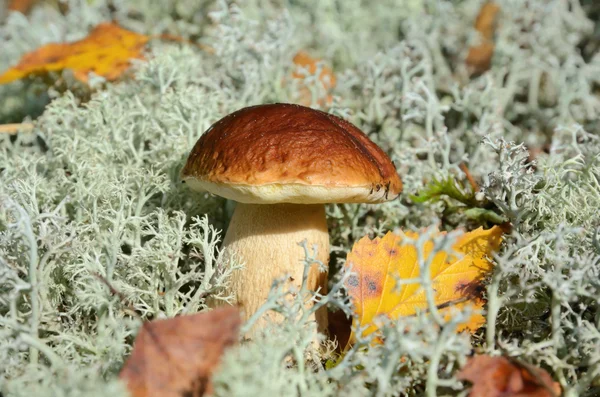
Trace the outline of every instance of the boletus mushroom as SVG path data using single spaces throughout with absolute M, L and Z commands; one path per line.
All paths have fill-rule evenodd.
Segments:
M 318 259 L 327 265 L 329 256 L 329 241 L 325 210 L 325 203 L 378 203 L 395 199 L 402 191 L 402 183 L 392 162 L 384 152 L 354 125 L 336 116 L 303 106 L 288 104 L 268 104 L 244 108 L 226 116 L 214 124 L 202 135 L 193 148 L 181 173 L 182 179 L 194 190 L 209 192 L 237 202 L 223 242 L 223 247 L 239 256 L 245 267 L 233 273 L 228 293 L 234 297 L 234 303 L 241 307 L 247 320 L 265 301 L 274 280 L 287 274 L 290 282 L 299 288 L 303 277 L 305 253 L 299 242 L 306 240 L 310 247 L 317 245 Z M 327 274 L 320 271 L 316 263 L 309 271 L 308 288 L 325 294 L 327 287 Z M 316 314 L 317 327 L 323 331 L 327 325 L 327 312 Z

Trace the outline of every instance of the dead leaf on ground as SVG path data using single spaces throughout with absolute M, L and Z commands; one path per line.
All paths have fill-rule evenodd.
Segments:
M 495 3 L 490 1 L 484 4 L 481 8 L 474 25 L 475 29 L 479 32 L 481 42 L 477 45 L 470 48 L 465 62 L 473 74 L 478 74 L 489 70 L 495 47 L 494 40 L 494 36 L 496 29 L 498 16 L 501 8 Z
M 124 29 L 113 23 L 102 23 L 94 28 L 86 38 L 72 43 L 55 43 L 46 45 L 23 56 L 17 65 L 0 75 L 0 84 L 5 84 L 16 80 L 35 75 L 41 75 L 66 69 L 71 69 L 77 79 L 85 83 L 88 83 L 88 73 L 93 72 L 111 81 L 118 79 L 130 67 L 130 59 L 143 59 L 143 50 L 150 38 Z
M 561 391 L 560 385 L 552 379 L 545 370 L 526 364 L 520 364 L 505 357 L 492 357 L 485 355 L 479 355 L 469 358 L 467 363 L 457 375 L 458 379 L 468 381 L 473 384 L 469 397 L 556 397 L 560 395 Z
M 241 319 L 238 309 L 233 307 L 224 307 L 208 312 L 148 322 L 143 325 L 135 340 L 133 351 L 121 371 L 120 378 L 125 381 L 132 397 L 198 397 L 212 392 L 211 377 L 225 349 L 237 342 Z
M 292 74 L 292 78 L 298 80 L 298 85 L 299 103 L 306 106 L 312 105 L 312 93 L 310 88 L 304 79 L 312 76 L 316 84 L 321 84 L 321 88 L 325 91 L 326 95 L 324 97 L 318 98 L 317 102 L 321 105 L 332 103 L 332 97 L 330 94 L 336 83 L 336 79 L 332 69 L 327 66 L 323 66 L 319 67 L 320 59 L 311 57 L 306 51 L 300 51 L 293 57 L 293 62 L 296 66 L 296 70 Z
M 397 288 L 397 280 L 415 279 L 420 275 L 416 246 L 409 244 L 403 245 L 401 236 L 389 232 L 382 238 L 371 239 L 364 237 L 358 241 L 348 255 L 345 267 L 350 267 L 355 274 L 347 279 L 347 287 L 356 315 L 355 326 L 367 327 L 363 335 L 367 335 L 377 330 L 374 320 L 381 314 L 393 319 L 413 315 L 419 310 L 425 310 L 427 306 L 425 291 L 418 283 L 403 285 Z M 466 233 L 459 237 L 453 248 L 456 252 L 464 254 L 460 259 L 445 252 L 437 252 L 430 265 L 431 278 L 435 292 L 435 301 L 443 315 L 448 316 L 450 307 L 460 308 L 468 305 L 475 309 L 481 309 L 485 303 L 481 298 L 482 286 L 480 281 L 492 268 L 492 263 L 488 258 L 492 252 L 498 249 L 502 240 L 502 229 L 496 226 L 486 231 L 482 228 Z M 485 318 L 480 314 L 474 314 L 468 323 L 464 324 L 460 329 L 474 331 L 484 324 Z M 423 257 L 428 259 L 433 249 L 433 241 L 425 243 Z M 406 237 L 413 239 L 419 238 L 417 233 L 405 232 Z
M 33 6 L 37 1 L 38 0 L 11 0 L 8 4 L 7 9 L 10 11 L 14 11 L 19 12 L 23 14 L 27 14 L 31 9 Z

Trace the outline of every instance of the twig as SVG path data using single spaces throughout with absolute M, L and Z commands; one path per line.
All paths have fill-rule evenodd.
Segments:
M 444 303 L 442 303 L 436 306 L 436 310 L 440 310 L 466 302 L 470 300 L 469 297 L 462 297 L 454 300 L 451 300 Z
M 95 271 L 94 273 L 91 273 L 104 284 L 108 287 L 111 294 L 118 297 L 120 301 L 125 307 L 128 310 L 135 316 L 141 319 L 141 317 L 135 310 L 135 309 L 124 294 L 116 289 L 105 277 Z
M 19 132 L 31 132 L 35 126 L 31 123 L 17 123 L 15 124 L 0 124 L 0 133 L 15 134 Z
M 479 186 L 470 172 L 466 164 L 462 163 L 458 166 L 465 174 L 468 181 L 472 188 L 474 193 L 478 192 L 480 190 Z

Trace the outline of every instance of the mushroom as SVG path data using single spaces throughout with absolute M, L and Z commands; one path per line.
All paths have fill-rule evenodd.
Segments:
M 209 192 L 237 202 L 223 242 L 225 249 L 238 255 L 245 266 L 233 274 L 227 292 L 233 296 L 234 303 L 241 307 L 246 320 L 265 302 L 273 282 L 276 278 L 289 275 L 289 283 L 300 289 L 303 277 L 305 254 L 299 242 L 306 240 L 310 247 L 316 244 L 318 260 L 327 265 L 329 256 L 329 241 L 325 210 L 325 203 L 378 203 L 395 199 L 402 191 L 402 183 L 392 162 L 384 152 L 354 125 L 336 116 L 303 106 L 288 104 L 269 104 L 244 108 L 226 116 L 214 124 L 202 135 L 193 148 L 181 173 L 182 180 L 195 190 Z M 316 263 L 310 268 L 307 281 L 309 289 L 323 293 L 327 291 L 327 272 L 321 272 Z M 319 330 L 324 331 L 327 326 L 327 312 L 321 311 L 315 315 Z M 277 315 L 269 313 L 276 321 Z

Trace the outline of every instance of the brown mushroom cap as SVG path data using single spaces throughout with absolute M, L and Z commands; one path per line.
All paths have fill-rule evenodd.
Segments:
M 182 179 L 191 185 L 193 189 L 210 192 L 241 203 L 301 203 L 308 204 L 342 202 L 356 202 L 375 203 L 395 199 L 402 191 L 402 183 L 393 164 L 386 154 L 361 131 L 349 122 L 330 114 L 303 106 L 288 104 L 269 104 L 243 108 L 219 120 L 206 131 L 193 148 L 181 173 Z

